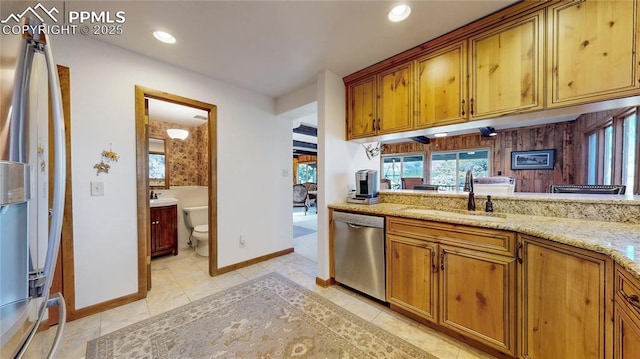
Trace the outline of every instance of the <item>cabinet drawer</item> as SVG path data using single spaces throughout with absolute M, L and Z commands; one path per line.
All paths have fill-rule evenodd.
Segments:
M 639 316 L 640 314 L 640 282 L 632 276 L 624 269 L 618 266 L 617 265 L 615 275 L 615 290 L 619 300 L 626 302 Z
M 459 247 L 485 251 L 486 252 L 504 255 L 514 255 L 515 241 L 515 233 L 499 230 L 454 224 L 436 222 L 410 219 L 398 217 L 387 217 L 386 228 L 387 233 L 413 238 L 427 240 L 439 243 L 450 244 L 455 245 Z

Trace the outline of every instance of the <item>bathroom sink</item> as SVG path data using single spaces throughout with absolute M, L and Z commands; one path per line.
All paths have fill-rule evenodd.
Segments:
M 157 207 L 174 205 L 178 204 L 178 199 L 170 197 L 166 197 L 164 198 L 150 199 L 150 207 Z
M 506 214 L 502 213 L 476 211 L 458 210 L 453 209 L 447 210 L 435 210 L 416 207 L 410 207 L 399 210 L 402 212 L 427 215 L 438 217 L 463 218 L 466 219 L 494 221 L 501 222 L 506 219 Z

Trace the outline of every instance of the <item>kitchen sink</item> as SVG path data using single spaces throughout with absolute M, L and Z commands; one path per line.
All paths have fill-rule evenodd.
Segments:
M 501 222 L 506 220 L 506 214 L 502 213 L 489 212 L 473 211 L 452 209 L 444 210 L 436 210 L 417 207 L 410 207 L 399 210 L 402 212 L 427 215 L 437 217 L 444 217 L 461 218 L 477 220 L 497 221 Z

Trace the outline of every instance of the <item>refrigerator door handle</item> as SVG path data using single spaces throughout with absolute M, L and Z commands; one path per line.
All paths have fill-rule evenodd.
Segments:
M 62 217 L 64 208 L 66 171 L 65 140 L 65 129 L 62 105 L 62 99 L 57 68 L 54 62 L 51 47 L 50 39 L 48 36 L 47 43 L 43 48 L 45 56 L 52 102 L 51 104 L 53 119 L 54 161 L 55 161 L 53 183 L 53 202 L 47 254 L 45 259 L 44 274 L 46 278 L 45 291 L 48 293 L 51 286 L 59 249 L 62 224 Z
M 47 357 L 49 359 L 55 358 L 55 354 L 60 344 L 65 324 L 66 324 L 66 304 L 64 298 L 61 293 L 57 292 L 47 301 L 47 307 L 50 308 L 56 306 L 59 308 L 58 311 L 59 313 L 58 326 L 55 337 Z

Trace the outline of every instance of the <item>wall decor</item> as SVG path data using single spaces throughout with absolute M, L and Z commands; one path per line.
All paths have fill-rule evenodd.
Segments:
M 111 166 L 107 163 L 112 161 L 117 162 L 120 156 L 115 152 L 112 151 L 112 145 L 110 142 L 109 146 L 109 150 L 103 150 L 101 154 L 101 161 L 93 166 L 96 171 L 97 176 L 101 173 L 109 173 L 110 167 Z
M 548 150 L 515 151 L 511 151 L 511 169 L 514 170 L 537 169 L 554 169 L 555 159 L 555 149 L 550 149 Z
M 380 142 L 374 142 L 370 143 L 362 144 L 365 150 L 367 156 L 370 160 L 376 157 L 380 154 Z

